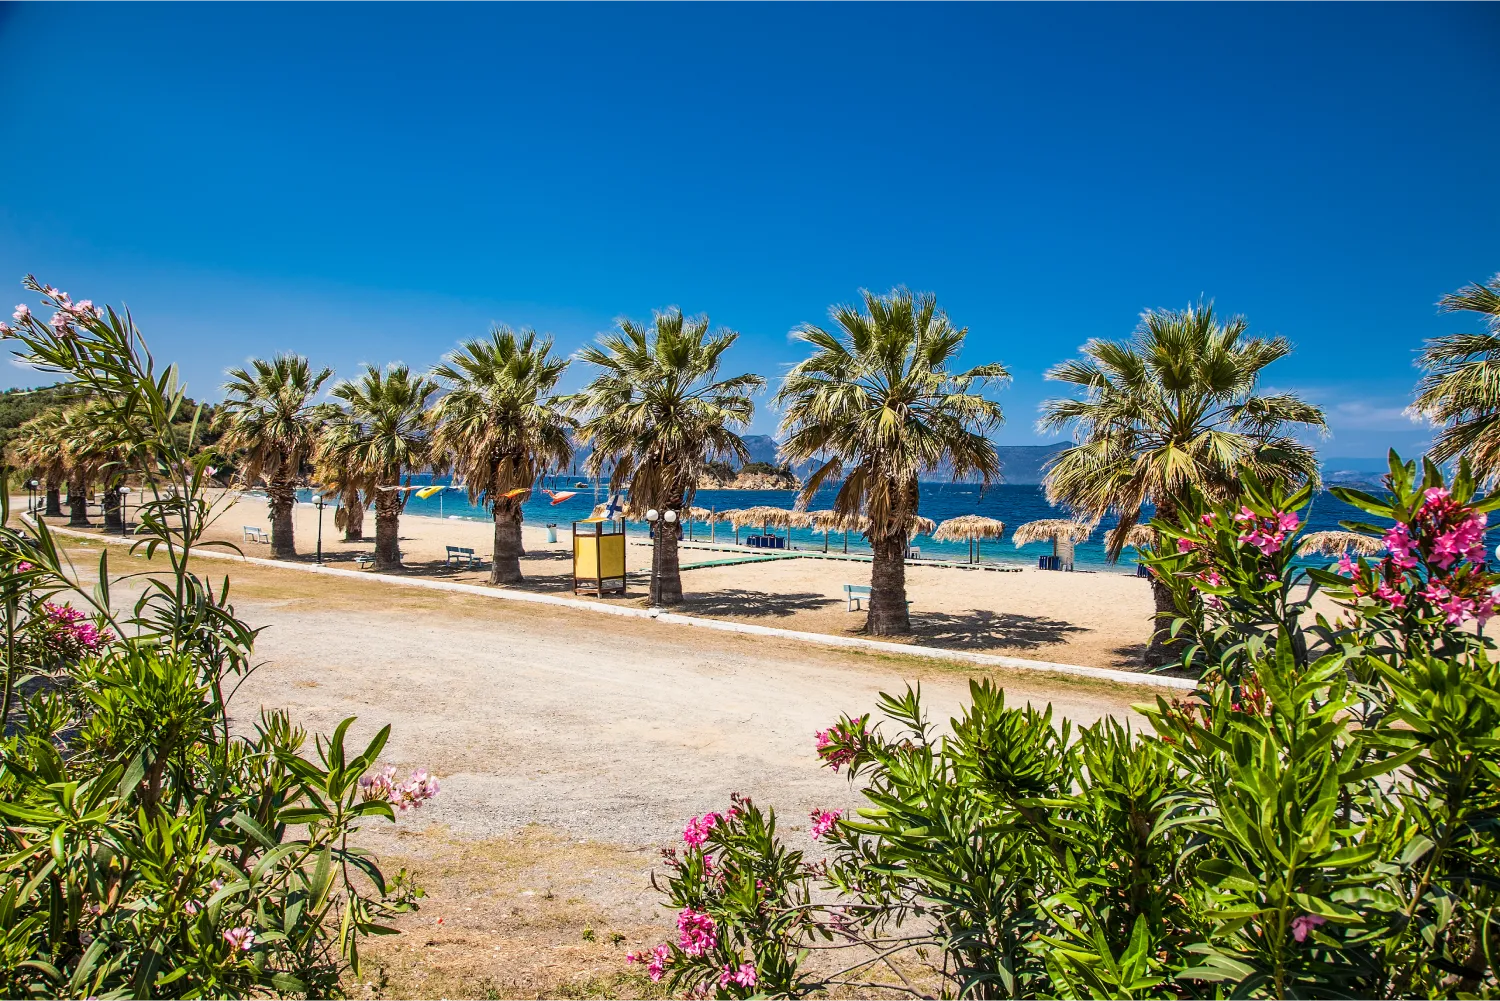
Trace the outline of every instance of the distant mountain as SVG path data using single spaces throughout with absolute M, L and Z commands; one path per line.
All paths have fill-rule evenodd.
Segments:
M 997 445 L 996 450 L 1001 462 L 1002 482 L 1010 484 L 1038 484 L 1042 481 L 1045 465 L 1059 452 L 1068 447 L 1068 443 L 1056 443 L 1047 445 Z M 765 462 L 775 465 L 781 465 L 778 442 L 770 435 L 751 435 L 743 437 L 753 461 Z M 926 475 L 926 479 L 933 482 L 948 482 L 953 478 L 947 468 Z M 817 467 L 816 462 L 804 462 L 793 468 L 798 477 L 805 477 L 808 471 Z

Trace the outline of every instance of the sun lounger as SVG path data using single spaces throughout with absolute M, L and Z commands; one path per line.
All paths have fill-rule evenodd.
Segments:
M 482 562 L 482 558 L 476 556 L 474 549 L 462 547 L 446 546 L 446 564 L 467 565 L 471 567 L 478 567 Z
M 922 559 L 922 551 L 920 547 L 912 546 L 908 548 L 907 559 Z
M 257 526 L 243 526 L 244 540 L 265 544 L 269 544 L 271 540 L 268 533 L 264 529 Z

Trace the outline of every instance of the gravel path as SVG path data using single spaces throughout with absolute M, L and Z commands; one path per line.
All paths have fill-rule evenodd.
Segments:
M 908 680 L 920 681 L 933 720 L 946 720 L 967 697 L 967 671 L 931 667 L 925 662 L 808 649 L 783 641 L 711 634 L 663 624 L 486 601 L 404 593 L 374 582 L 336 585 L 278 571 L 235 572 L 240 612 L 265 627 L 256 648 L 265 663 L 242 687 L 233 702 L 240 725 L 249 725 L 261 707 L 287 707 L 309 731 L 327 733 L 346 715 L 360 717 L 350 736 L 361 743 L 384 721 L 394 725 L 383 759 L 403 769 L 426 765 L 442 778 L 443 795 L 402 824 L 443 824 L 460 836 L 492 838 L 535 823 L 592 841 L 643 847 L 675 841 L 686 817 L 725 806 L 733 790 L 778 807 L 787 831 L 804 827 L 808 809 L 857 805 L 845 779 L 817 766 L 812 735 L 844 712 L 870 711 L 880 690 L 900 690 Z M 1150 697 L 1148 690 L 1029 677 L 1001 679 L 1013 701 L 1053 702 L 1056 714 L 1086 723 Z

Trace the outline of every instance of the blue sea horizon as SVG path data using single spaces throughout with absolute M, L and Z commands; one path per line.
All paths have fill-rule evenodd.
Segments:
M 1036 565 L 1038 557 L 1051 554 L 1051 543 L 1040 542 L 1017 548 L 1010 540 L 1010 533 L 1021 524 L 1039 519 L 1065 517 L 1066 512 L 1048 503 L 1040 485 L 999 484 L 982 491 L 977 485 L 960 483 L 923 483 L 921 488 L 920 513 L 938 523 L 963 514 L 977 514 L 1002 520 L 1007 527 L 1004 539 L 980 541 L 980 562 L 1007 565 Z M 567 475 L 546 477 L 545 487 L 555 491 L 576 491 L 574 496 L 554 506 L 543 492 L 541 481 L 523 507 L 524 522 L 535 527 L 554 523 L 564 529 L 586 518 L 608 495 L 607 481 Z M 492 519 L 487 506 L 470 504 L 465 490 L 451 488 L 451 477 L 417 473 L 409 478 L 412 485 L 444 485 L 450 488 L 426 499 L 409 493 L 405 514 L 487 522 Z M 793 490 L 698 490 L 693 506 L 718 511 L 764 505 L 791 508 L 797 496 Z M 1106 560 L 1103 537 L 1116 521 L 1106 518 L 1087 541 L 1077 546 L 1074 558 L 1078 570 L 1135 574 L 1134 550 L 1128 548 L 1116 564 Z M 1341 520 L 1367 520 L 1363 513 L 1323 490 L 1315 494 L 1306 516 L 1309 531 L 1337 530 Z M 939 542 L 926 535 L 912 540 L 926 558 L 967 561 L 970 549 L 965 542 Z M 712 530 L 702 522 L 686 525 L 683 530 L 698 541 L 733 541 L 733 529 L 722 523 Z M 790 544 L 798 549 L 824 549 L 824 535 L 807 529 L 791 529 Z M 810 506 L 814 510 L 831 507 L 837 490 L 830 488 L 819 492 Z M 871 550 L 861 535 L 850 532 L 847 545 L 850 553 L 869 554 Z M 833 532 L 826 541 L 830 550 L 843 551 L 845 544 L 844 533 Z M 646 536 L 647 523 L 631 521 L 626 524 L 628 534 Z M 1298 562 L 1324 567 L 1333 561 L 1320 556 Z M 301 490 L 298 498 L 306 502 L 312 491 Z

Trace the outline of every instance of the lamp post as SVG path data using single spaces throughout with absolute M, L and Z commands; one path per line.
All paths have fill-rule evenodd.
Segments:
M 128 538 L 128 496 L 131 491 L 129 487 L 122 484 L 117 491 L 120 501 L 120 509 L 122 532 L 122 538 Z
M 317 554 L 316 561 L 320 566 L 323 562 L 322 557 L 321 542 L 323 515 L 323 511 L 326 505 L 326 499 L 320 494 L 314 494 L 311 499 L 318 512 L 317 547 Z
M 36 493 L 39 481 L 34 478 L 27 481 L 26 485 L 29 493 L 29 503 L 28 512 L 34 516 L 36 513 Z
M 658 574 L 659 570 L 659 545 L 660 541 L 658 527 L 660 513 L 653 508 L 646 511 L 646 519 L 649 523 L 652 542 L 652 554 L 648 602 L 652 612 L 655 613 L 659 606 Z

